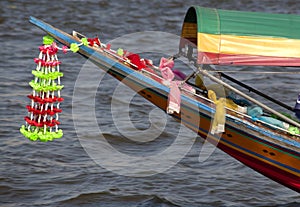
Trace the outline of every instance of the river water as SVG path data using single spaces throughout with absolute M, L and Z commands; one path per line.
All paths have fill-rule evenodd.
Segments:
M 300 13 L 300 1 L 214 0 L 191 0 L 185 1 L 179 0 L 151 1 L 137 0 L 127 1 L 65 0 L 38 1 L 28 0 L 24 1 L 2 0 L 0 4 L 1 71 L 0 82 L 0 118 L 1 153 L 0 178 L 0 207 L 66 206 L 137 207 L 206 206 L 269 206 L 295 207 L 300 205 L 300 196 L 293 191 L 259 174 L 217 149 L 203 161 L 198 160 L 204 142 L 193 133 L 189 131 L 144 100 L 76 54 L 58 54 L 63 63 L 60 70 L 64 71 L 62 96 L 66 99 L 61 105 L 63 110 L 60 119 L 64 133 L 63 138 L 48 143 L 32 142 L 23 137 L 19 132 L 19 128 L 24 122 L 23 117 L 27 114 L 25 106 L 30 102 L 26 96 L 31 92 L 28 82 L 33 78 L 30 71 L 36 67 L 32 59 L 38 56 L 38 47 L 42 42 L 43 32 L 28 22 L 29 16 L 34 16 L 70 33 L 73 29 L 92 37 L 98 35 L 103 42 L 111 42 L 117 49 L 119 44 L 135 47 L 157 63 L 161 54 L 177 53 L 172 48 L 177 48 L 175 36 L 179 35 L 185 13 L 191 5 L 237 10 L 285 13 Z M 299 91 L 299 75 L 247 75 L 236 73 L 236 77 L 255 87 L 292 106 Z

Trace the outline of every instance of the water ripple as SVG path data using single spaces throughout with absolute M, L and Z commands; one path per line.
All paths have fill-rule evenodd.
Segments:
M 202 0 L 175 0 L 157 1 L 131 0 L 125 3 L 120 1 L 72 0 L 60 1 L 56 0 L 22 1 L 5 0 L 0 2 L 0 35 L 2 46 L 0 53 L 1 58 L 0 99 L 0 138 L 1 161 L 0 174 L 0 207 L 25 206 L 123 206 L 154 207 L 161 206 L 269 206 L 294 207 L 300 205 L 300 198 L 298 194 L 266 178 L 241 164 L 218 150 L 204 164 L 197 161 L 203 141 L 197 140 L 189 154 L 176 165 L 164 173 L 144 178 L 136 178 L 120 176 L 97 165 L 88 155 L 81 145 L 76 135 L 72 117 L 72 99 L 75 80 L 85 60 L 76 54 L 61 55 L 62 69 L 65 74 L 62 80 L 65 87 L 62 93 L 65 98 L 61 118 L 64 137 L 51 143 L 29 142 L 18 131 L 26 114 L 25 106 L 30 102 L 26 96 L 31 90 L 27 83 L 32 79 L 31 71 L 36 67 L 32 59 L 39 54 L 38 48 L 45 33 L 28 23 L 29 16 L 35 16 L 69 32 L 74 29 L 90 36 L 100 35 L 102 41 L 107 42 L 123 35 L 141 31 L 161 31 L 179 35 L 186 10 L 192 5 L 250 11 L 289 13 L 300 13 L 300 1 L 289 1 L 270 0 L 266 1 L 246 0 L 220 0 L 216 1 Z M 107 139 L 125 153 L 143 156 L 158 152 L 172 143 L 174 136 L 173 131 L 179 128 L 178 122 L 169 120 L 168 125 L 169 131 L 163 132 L 158 139 L 143 146 L 124 140 L 115 127 L 109 111 L 109 105 L 116 82 L 107 76 L 102 89 L 97 92 L 96 116 Z M 293 104 L 294 98 L 286 94 L 298 94 L 298 76 L 293 76 L 286 82 L 286 75 L 264 76 L 237 76 L 247 83 L 254 84 L 281 100 Z M 154 108 L 139 97 L 135 97 L 131 106 L 131 118 L 138 128 L 147 129 L 149 122 L 147 111 Z M 85 93 L 89 88 L 87 79 L 87 88 L 82 88 L 83 98 L 90 99 L 90 94 Z M 168 43 L 160 42 L 157 44 L 153 43 L 153 47 L 168 47 Z M 262 80 L 263 85 L 257 85 L 257 80 Z M 278 84 L 283 93 L 278 93 Z M 86 137 L 92 140 L 98 137 Z

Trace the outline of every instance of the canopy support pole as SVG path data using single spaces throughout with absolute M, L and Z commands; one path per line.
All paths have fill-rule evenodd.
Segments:
M 232 82 L 237 84 L 243 87 L 248 90 L 250 91 L 248 92 L 253 92 L 273 102 L 280 106 L 285 108 L 286 109 L 291 111 L 294 112 L 294 109 L 291 107 L 271 97 L 251 87 L 231 77 L 221 72 L 221 76 Z
M 278 112 L 262 103 L 254 99 L 237 89 L 233 87 L 219 79 L 210 74 L 207 70 L 205 70 L 200 67 L 198 67 L 198 71 L 203 75 L 208 77 L 212 80 L 222 85 L 230 90 L 231 90 L 241 96 L 256 104 L 266 110 L 272 113 L 288 123 L 299 128 L 300 128 L 300 124 L 292 120 Z

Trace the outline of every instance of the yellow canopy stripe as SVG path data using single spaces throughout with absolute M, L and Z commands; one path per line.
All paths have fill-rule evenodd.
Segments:
M 242 55 L 257 55 L 261 56 L 282 57 L 289 57 L 300 58 L 300 40 L 298 39 L 278 38 L 262 36 L 262 37 L 249 36 L 245 36 L 227 35 L 223 34 L 219 35 L 202 33 L 198 33 L 198 50 L 202 52 L 206 52 L 223 54 Z

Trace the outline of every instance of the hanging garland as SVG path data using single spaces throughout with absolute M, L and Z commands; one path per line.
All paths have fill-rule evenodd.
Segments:
M 26 106 L 29 114 L 24 118 L 26 123 L 20 127 L 20 132 L 31 141 L 35 141 L 39 140 L 43 142 L 51 141 L 55 139 L 60 139 L 63 135 L 63 131 L 58 126 L 60 125 L 59 114 L 63 111 L 60 108 L 60 103 L 64 100 L 61 96 L 61 91 L 64 87 L 61 83 L 61 77 L 63 77 L 63 73 L 61 72 L 59 67 L 61 63 L 57 57 L 58 50 L 62 50 L 64 54 L 71 50 L 75 54 L 81 45 L 100 46 L 102 42 L 97 38 L 82 38 L 80 43 L 71 43 L 69 50 L 67 46 L 59 48 L 51 36 L 48 35 L 43 37 L 43 45 L 39 47 L 40 52 L 38 58 L 34 58 L 34 62 L 37 64 L 36 69 L 31 71 L 35 78 L 28 84 L 32 87 L 32 93 L 27 97 L 31 100 L 31 104 Z
M 60 79 L 63 75 L 59 68 L 60 62 L 57 57 L 58 48 L 53 38 L 49 36 L 45 36 L 43 39 L 43 45 L 39 47 L 40 52 L 39 57 L 34 59 L 34 61 L 37 65 L 35 70 L 31 71 L 35 78 L 29 84 L 32 88 L 32 93 L 27 97 L 31 100 L 31 104 L 26 106 L 28 114 L 25 118 L 26 124 L 21 127 L 20 131 L 24 136 L 33 141 L 39 140 L 44 142 L 63 137 L 63 131 L 58 128 L 59 123 L 59 115 L 57 115 L 63 111 L 60 108 L 60 103 L 64 100 L 61 96 L 61 91 L 64 86 L 61 83 Z

